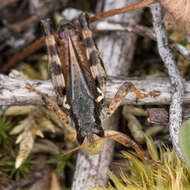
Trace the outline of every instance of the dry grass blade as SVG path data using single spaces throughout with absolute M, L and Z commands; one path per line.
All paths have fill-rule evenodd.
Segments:
M 42 132 L 49 130 L 47 131 L 55 132 L 55 128 L 53 124 L 46 118 L 43 112 L 38 109 L 37 109 L 30 113 L 28 117 L 20 122 L 20 124 L 14 127 L 10 134 L 15 135 L 15 134 L 19 134 L 16 141 L 17 144 L 20 144 L 19 151 L 19 153 L 16 160 L 15 167 L 17 168 L 21 166 L 21 165 L 26 159 L 31 152 L 33 148 L 36 136 L 44 137 Z

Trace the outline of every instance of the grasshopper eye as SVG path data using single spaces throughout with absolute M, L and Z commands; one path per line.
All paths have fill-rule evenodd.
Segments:
M 84 13 L 82 13 L 79 15 L 79 19 L 78 17 L 80 24 L 81 24 L 83 28 L 88 28 L 89 26 L 88 27 L 89 18 L 88 14 Z

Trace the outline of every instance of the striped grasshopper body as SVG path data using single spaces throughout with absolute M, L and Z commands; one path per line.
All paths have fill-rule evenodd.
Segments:
M 160 93 L 153 91 L 147 94 L 141 94 L 132 83 L 126 82 L 120 87 L 108 107 L 104 102 L 104 97 L 106 85 L 106 74 L 104 68 L 102 59 L 92 37 L 92 33 L 88 25 L 88 17 L 86 14 L 82 14 L 77 18 L 76 18 L 71 21 L 62 21 L 59 26 L 57 31 L 54 35 L 51 33 L 50 26 L 48 21 L 42 21 L 46 36 L 46 42 L 49 58 L 49 71 L 54 89 L 57 96 L 57 100 L 56 102 L 40 92 L 33 87 L 28 85 L 29 89 L 41 95 L 43 100 L 49 109 L 56 114 L 59 118 L 63 120 L 66 125 L 74 124 L 77 132 L 77 140 L 81 145 L 86 137 L 92 144 L 94 141 L 94 136 L 95 134 L 101 137 L 104 137 L 104 131 L 102 127 L 102 121 L 108 116 L 112 115 L 121 103 L 127 93 L 131 90 L 136 94 L 138 98 L 144 98 L 148 96 L 156 96 Z

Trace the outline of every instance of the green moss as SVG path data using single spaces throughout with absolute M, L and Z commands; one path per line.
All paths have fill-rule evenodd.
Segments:
M 153 159 L 161 161 L 161 165 L 154 165 L 146 163 L 141 162 L 136 156 L 130 153 L 123 151 L 122 152 L 124 159 L 128 159 L 130 164 L 125 166 L 122 164 L 120 164 L 120 167 L 126 167 L 130 172 L 125 173 L 120 171 L 120 176 L 116 176 L 113 172 L 110 172 L 109 175 L 111 183 L 108 184 L 108 187 L 101 186 L 96 188 L 92 188 L 92 190 L 150 190 L 186 190 L 190 189 L 190 173 L 185 165 L 180 160 L 174 150 L 170 150 L 170 149 L 164 146 L 160 147 L 158 151 L 155 145 L 151 139 L 147 139 L 147 146 L 150 154 Z

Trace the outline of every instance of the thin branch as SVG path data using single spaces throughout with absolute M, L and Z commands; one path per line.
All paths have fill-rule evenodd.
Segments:
M 147 6 L 155 2 L 155 0 L 143 0 L 145 1 L 138 2 L 131 5 L 128 5 L 124 7 L 115 9 L 101 13 L 92 17 L 90 17 L 89 21 L 91 22 L 95 22 L 102 19 L 112 16 L 124 13 L 140 8 Z
M 48 94 L 51 97 L 56 98 L 51 82 L 49 81 L 26 80 L 17 78 L 9 77 L 0 73 L 0 87 L 1 91 L 0 96 L 0 105 L 27 105 L 31 104 L 36 105 L 43 103 L 40 97 L 34 93 L 29 91 L 25 87 L 25 83 L 29 83 L 44 93 Z M 157 104 L 158 105 L 163 105 L 170 104 L 171 98 L 171 90 L 172 86 L 167 78 L 163 79 L 159 78 L 146 80 L 128 79 L 125 79 L 110 77 L 107 82 L 106 98 L 106 102 L 109 102 L 114 96 L 116 92 L 120 86 L 124 81 L 128 81 L 133 83 L 141 92 L 146 93 L 155 90 L 160 91 L 160 96 L 154 98 L 152 97 L 144 98 L 146 99 L 137 100 L 136 96 L 132 92 L 128 94 L 123 103 L 124 104 L 129 104 L 140 105 L 144 104 L 153 105 Z M 185 82 L 185 93 L 183 99 L 184 104 L 190 103 L 190 82 Z
M 156 41 L 156 36 L 155 32 L 151 29 L 147 27 L 140 25 L 137 24 L 137 25 L 126 23 L 122 23 L 107 21 L 101 21 L 96 24 L 95 28 L 97 32 L 114 31 L 114 32 L 118 31 L 129 32 L 133 32 L 139 35 L 150 39 Z M 187 60 L 190 61 L 190 52 L 187 48 L 182 45 L 171 40 L 169 40 L 169 47 L 173 49 L 173 50 L 177 52 Z
M 17 53 L 10 58 L 7 63 L 0 68 L 1 73 L 2 72 L 5 72 L 10 68 L 12 67 L 17 63 L 33 53 L 39 49 L 44 46 L 45 42 L 45 37 L 41 37 L 41 38 L 37 40 L 31 44 L 29 45 L 21 51 L 18 53 Z
M 176 151 L 181 159 L 183 160 L 182 154 L 179 145 L 179 130 L 181 126 L 182 122 L 182 106 L 184 91 L 184 86 L 182 77 L 180 75 L 178 68 L 177 68 L 175 60 L 169 47 L 168 36 L 165 28 L 162 22 L 162 9 L 160 4 L 156 4 L 151 6 L 151 11 L 153 18 L 153 24 L 156 35 L 158 47 L 158 50 L 161 58 L 164 63 L 165 67 L 167 68 L 170 79 L 171 85 L 171 91 L 172 95 L 170 107 L 169 120 L 170 135 L 172 139 L 172 142 Z

